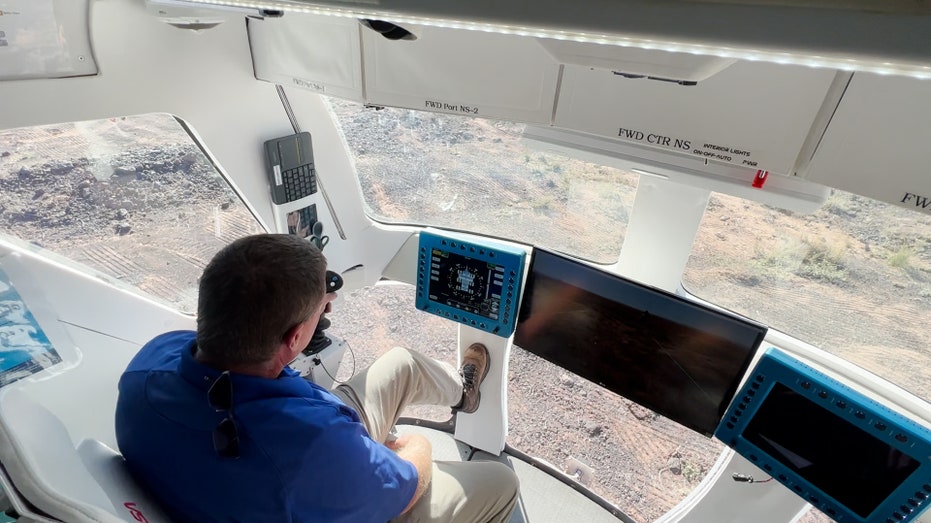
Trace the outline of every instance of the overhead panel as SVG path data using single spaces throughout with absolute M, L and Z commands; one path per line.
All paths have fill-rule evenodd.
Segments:
M 364 80 L 367 103 L 477 117 L 549 124 L 551 120 L 560 65 L 532 39 L 518 36 L 431 27 L 403 25 L 416 36 L 416 40 L 389 40 L 373 30 L 363 29 Z
M 98 69 L 90 44 L 88 17 L 88 0 L 5 0 L 0 5 L 0 81 L 40 78 L 56 78 L 97 75 Z
M 696 157 L 708 162 L 716 162 L 782 174 L 790 174 L 836 74 L 830 70 L 742 61 L 731 65 L 694 85 L 643 78 L 632 78 L 614 71 L 578 66 L 566 66 L 557 105 L 555 125 L 635 144 Z
M 362 78 L 359 35 L 360 25 L 356 19 L 293 13 L 280 18 L 249 19 L 249 36 L 256 78 L 274 83 L 308 90 L 322 94 L 362 101 Z
M 931 214 L 931 102 L 931 81 L 909 78 L 857 73 L 853 77 L 804 176 L 809 180 L 922 212 Z

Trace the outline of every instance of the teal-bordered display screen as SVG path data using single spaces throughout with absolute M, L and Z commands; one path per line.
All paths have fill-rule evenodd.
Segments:
M 503 337 L 509 337 L 514 331 L 523 275 L 525 252 L 521 249 L 508 246 L 460 239 L 424 231 L 420 233 L 419 242 L 416 299 L 416 308 Z

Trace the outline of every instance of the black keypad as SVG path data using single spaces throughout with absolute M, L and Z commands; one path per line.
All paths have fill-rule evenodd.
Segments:
M 317 184 L 315 170 L 311 165 L 303 165 L 298 168 L 282 171 L 282 184 L 284 188 L 286 200 L 289 202 L 294 201 L 317 192 Z

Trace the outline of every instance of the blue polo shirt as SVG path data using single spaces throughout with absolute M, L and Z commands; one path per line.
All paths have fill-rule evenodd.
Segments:
M 213 448 L 212 432 L 227 413 L 217 412 L 208 404 L 207 390 L 221 372 L 194 360 L 195 332 L 177 331 L 158 336 L 141 349 L 120 379 L 116 416 L 116 434 L 119 447 L 132 474 L 178 522 L 371 522 L 383 523 L 400 514 L 412 498 L 419 478 L 413 465 L 371 439 L 356 412 L 326 390 L 300 377 L 296 371 L 286 367 L 276 380 L 232 373 L 233 411 L 241 444 L 239 458 L 220 458 Z

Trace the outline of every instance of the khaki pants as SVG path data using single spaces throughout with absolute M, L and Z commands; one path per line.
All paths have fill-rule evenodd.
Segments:
M 456 369 L 445 363 L 439 362 L 415 352 L 396 347 L 378 359 L 368 368 L 337 387 L 333 393 L 357 411 L 372 438 L 383 443 L 406 405 L 454 405 L 460 401 L 462 393 L 461 379 Z M 494 523 L 507 521 L 518 498 L 518 478 L 508 466 L 492 461 L 461 462 L 457 461 L 434 461 L 431 483 L 421 498 L 407 513 L 392 520 L 393 522 Z

